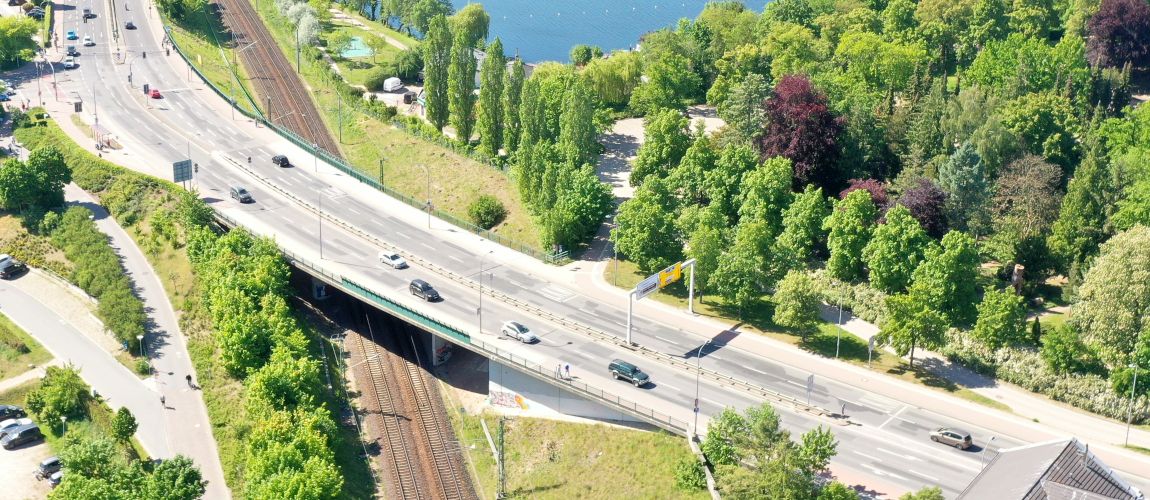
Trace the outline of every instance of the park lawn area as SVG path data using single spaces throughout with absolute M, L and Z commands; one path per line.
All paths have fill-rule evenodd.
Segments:
M 64 422 L 65 435 L 70 436 L 84 435 L 90 438 L 101 437 L 112 438 L 111 420 L 114 414 L 112 409 L 101 401 L 91 400 L 87 404 L 87 415 L 81 419 L 72 418 Z M 23 383 L 0 393 L 0 404 L 7 404 L 24 407 L 28 393 L 38 388 L 41 383 L 41 379 L 34 379 Z M 46 444 L 57 453 L 62 449 L 61 422 L 51 422 L 52 427 L 48 429 L 49 423 L 43 422 L 35 422 L 40 426 L 45 438 Z M 140 460 L 149 457 L 134 437 L 124 444 L 123 449 L 131 460 Z M 35 420 L 35 416 L 29 416 Z
M 505 427 L 506 485 L 510 498 L 554 499 L 583 498 L 662 498 L 699 499 L 710 498 L 706 491 L 682 491 L 675 487 L 674 468 L 679 461 L 693 458 L 685 439 L 662 431 L 649 432 L 597 424 L 585 424 L 525 417 L 506 420 Z M 461 446 L 465 450 L 481 498 L 496 498 L 497 466 L 479 420 L 484 420 L 496 441 L 499 416 L 487 413 L 479 416 L 465 414 L 453 409 L 451 419 Z
M 346 15 L 353 17 L 366 25 L 371 32 L 383 34 L 399 42 L 407 47 L 416 47 L 420 42 L 414 38 L 404 33 L 395 30 L 380 22 L 369 19 L 361 13 L 352 8 L 347 4 L 341 3 L 334 3 L 333 7 L 338 8 Z
M 384 67 L 400 53 L 400 49 L 387 43 L 382 43 L 379 51 L 370 56 L 358 57 L 347 59 L 340 58 L 335 54 L 330 54 L 346 80 L 351 84 L 357 86 L 364 86 L 367 79 L 377 68 Z M 383 39 L 367 29 L 334 20 L 321 35 L 326 45 L 330 45 L 329 41 L 337 30 L 346 32 L 353 37 L 358 37 L 364 40 L 370 38 Z
M 52 359 L 52 355 L 23 330 L 9 320 L 7 316 L 0 314 L 0 381 L 26 372 L 34 366 L 38 366 Z
M 198 13 L 191 15 L 189 23 L 177 23 L 166 17 L 174 40 L 195 67 L 216 87 L 233 95 L 241 109 L 252 112 L 256 109 L 244 96 L 233 75 L 231 59 L 235 57 L 230 34 L 222 25 L 218 17 L 207 14 L 205 8 Z M 250 78 L 242 64 L 234 66 L 243 87 L 251 91 Z M 171 57 L 180 57 L 174 53 Z
M 470 204 L 484 194 L 492 195 L 502 202 L 508 213 L 503 222 L 491 229 L 494 233 L 533 249 L 541 249 L 538 232 L 509 175 L 505 172 L 460 155 L 360 113 L 350 110 L 345 105 L 341 121 L 339 97 L 319 72 L 324 66 L 313 61 L 305 61 L 301 73 L 303 79 L 314 90 L 310 93 L 328 128 L 337 139 L 342 135 L 341 150 L 347 162 L 358 170 L 376 178 L 398 192 L 418 200 L 426 199 L 428 176 L 423 170 L 425 165 L 430 175 L 431 198 L 435 207 L 463 220 L 469 220 L 467 213 Z M 278 16 L 271 2 L 260 2 L 257 8 L 285 56 L 294 59 L 293 35 L 282 23 L 268 22 Z

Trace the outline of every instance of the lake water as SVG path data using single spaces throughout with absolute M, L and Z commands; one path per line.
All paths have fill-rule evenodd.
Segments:
M 676 24 L 680 18 L 695 18 L 708 0 L 487 0 L 482 2 L 491 19 L 489 37 L 500 37 L 508 56 L 518 53 L 529 63 L 547 60 L 568 61 L 570 48 L 578 44 L 598 45 L 606 51 L 634 47 L 642 34 Z M 761 0 L 743 2 L 756 11 L 761 11 L 766 2 Z M 471 2 L 464 0 L 452 0 L 457 11 Z

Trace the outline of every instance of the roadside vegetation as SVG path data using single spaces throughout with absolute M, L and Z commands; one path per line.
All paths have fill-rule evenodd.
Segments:
M 52 355 L 48 352 L 26 332 L 21 329 L 5 316 L 0 313 L 0 381 L 21 374 L 52 359 Z
M 144 250 L 181 315 L 181 328 L 188 339 L 230 489 L 240 494 L 260 498 L 362 498 L 374 491 L 366 461 L 361 457 L 362 445 L 354 430 L 337 426 L 330 409 L 334 407 L 334 397 L 321 383 L 332 360 L 320 362 L 325 353 L 315 332 L 299 324 L 288 305 L 287 265 L 272 242 L 238 231 L 219 236 L 212 220 L 212 211 L 193 193 L 186 192 L 174 184 L 123 169 L 87 153 L 68 138 L 53 122 L 46 120 L 36 126 L 16 130 L 21 142 L 34 148 L 36 144 L 51 143 L 60 147 L 78 185 L 97 196 Z
M 40 32 L 39 23 L 30 17 L 20 16 L 0 16 L 0 33 L 4 33 L 0 40 L 0 70 L 13 69 L 26 62 L 31 61 L 37 48 L 37 43 L 32 37 Z
M 215 10 L 208 8 L 208 4 L 200 0 L 171 0 L 158 2 L 159 7 L 169 22 L 171 38 L 197 70 L 217 89 L 230 99 L 234 99 L 237 106 L 251 113 L 256 111 L 250 100 L 246 98 L 246 92 L 250 92 L 250 78 L 242 65 L 232 63 L 238 50 L 242 50 L 223 27 L 222 23 Z M 179 57 L 177 52 L 168 57 Z

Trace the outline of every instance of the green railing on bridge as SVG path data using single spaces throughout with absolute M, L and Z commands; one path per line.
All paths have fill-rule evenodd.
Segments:
M 456 342 L 467 345 L 471 343 L 471 336 L 463 331 L 431 318 L 387 298 L 346 278 L 342 278 L 342 285 L 353 290 L 362 297 L 384 307 L 385 309 L 415 325 L 430 329 L 452 338 Z

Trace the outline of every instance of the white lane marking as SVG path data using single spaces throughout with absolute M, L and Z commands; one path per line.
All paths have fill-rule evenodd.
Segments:
M 448 256 L 448 258 L 457 262 L 461 264 L 465 263 L 464 262 L 463 260 L 455 256 Z
M 720 407 L 725 407 L 729 406 L 729 404 L 716 401 L 709 398 L 704 397 L 700 396 L 700 399 L 707 402 Z
M 763 371 L 759 370 L 755 368 L 751 367 L 747 366 L 749 367 L 744 367 L 750 370 L 763 375 L 767 375 L 767 373 Z M 720 359 L 718 358 L 716 357 L 716 359 Z
M 881 476 L 887 476 L 898 479 L 903 481 L 907 481 L 909 479 L 897 474 L 879 470 L 875 468 L 867 466 L 875 475 Z
M 893 414 L 885 421 L 877 427 L 880 429 L 884 427 L 898 416 L 902 412 L 908 407 L 904 406 Z
M 410 239 L 410 237 L 406 234 L 400 231 L 395 231 L 395 234 L 401 237 L 406 239 Z
M 857 455 L 865 457 L 872 460 L 876 462 L 882 462 L 882 459 L 878 457 L 871 455 L 866 454 L 858 451 L 854 451 L 852 450 L 853 453 Z
M 514 280 L 509 279 L 508 282 L 514 286 L 521 288 L 526 288 L 528 287 L 524 284 Z
M 655 338 L 671 344 L 674 345 L 679 346 L 679 344 L 671 340 L 656 335 Z
M 667 387 L 681 392 L 681 389 L 671 385 L 664 382 L 659 382 L 658 385 L 661 386 L 665 386 Z
M 910 473 L 927 479 L 935 483 L 939 482 L 938 478 L 909 469 L 905 470 Z
M 805 389 L 807 388 L 806 384 L 801 383 L 791 380 L 789 380 L 785 381 L 788 383 L 799 387 Z
M 902 458 L 914 461 L 920 461 L 920 459 L 911 455 L 897 452 L 878 447 L 876 450 Z
M 595 311 L 584 308 L 578 308 L 578 310 L 586 314 L 593 315 L 597 314 L 595 312 Z
M 353 208 L 349 207 L 347 207 L 347 210 L 352 213 L 358 215 L 356 216 L 361 216 L 364 214 L 363 213 Z
M 428 249 L 433 251 L 437 249 L 436 248 L 430 245 L 425 242 L 420 242 L 420 245 Z

